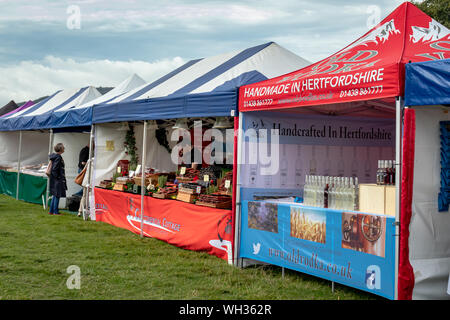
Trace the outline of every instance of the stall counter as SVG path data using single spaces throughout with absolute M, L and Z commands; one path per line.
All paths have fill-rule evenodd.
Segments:
M 232 217 L 232 211 L 228 210 L 205 207 L 176 200 L 166 199 L 159 199 L 144 195 L 144 214 L 141 216 L 141 195 L 131 193 L 105 189 L 96 187 L 94 190 L 95 194 L 95 211 L 96 221 L 102 221 L 131 231 L 137 234 L 141 234 L 141 221 L 143 226 L 143 235 L 147 237 L 153 237 L 184 249 L 198 251 L 203 251 L 232 263 L 233 234 Z

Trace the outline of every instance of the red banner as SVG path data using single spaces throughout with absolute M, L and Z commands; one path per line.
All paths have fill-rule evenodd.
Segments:
M 239 111 L 266 110 L 369 100 L 393 97 L 403 95 L 404 85 L 404 63 L 450 58 L 450 33 L 448 29 L 431 18 L 409 2 L 405 2 L 375 27 L 363 36 L 335 54 L 314 64 L 288 74 L 261 82 L 241 87 L 239 91 Z
M 196 251 L 203 251 L 232 263 L 233 231 L 231 210 L 216 209 L 173 200 L 158 199 L 146 196 L 144 200 L 143 231 L 144 236 L 156 238 L 181 248 Z M 96 220 L 105 222 L 121 228 L 127 229 L 137 234 L 141 233 L 141 195 L 95 188 Z

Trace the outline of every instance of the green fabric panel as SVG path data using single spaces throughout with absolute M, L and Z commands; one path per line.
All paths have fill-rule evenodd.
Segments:
M 42 198 L 43 194 L 45 198 L 47 183 L 47 179 L 43 177 L 36 176 L 25 174 L 21 174 L 20 177 L 19 188 L 20 186 L 19 193 L 19 199 L 24 201 L 34 203 L 41 204 L 43 203 Z
M 19 199 L 24 201 L 33 203 L 42 204 L 42 195 L 45 196 L 47 183 L 47 178 L 41 177 L 25 174 L 20 174 L 19 188 Z M 8 172 L 0 169 L 0 193 L 16 198 L 17 175 L 17 172 Z
M 9 171 L 0 170 L 0 191 L 1 193 L 15 198 L 16 196 L 17 177 L 17 173 L 15 172 L 7 172 Z

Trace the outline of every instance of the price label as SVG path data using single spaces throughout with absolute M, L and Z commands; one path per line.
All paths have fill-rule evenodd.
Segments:
M 121 173 L 121 167 L 117 167 L 117 173 Z
M 225 183 L 225 188 L 228 189 L 229 189 L 231 185 L 231 181 L 230 180 L 226 180 Z
M 209 175 L 204 175 L 204 180 L 205 182 L 209 182 Z
M 201 193 L 201 186 L 197 186 L 196 189 L 196 193 L 199 194 Z
M 186 172 L 186 167 L 181 167 L 180 172 L 181 175 L 184 175 Z

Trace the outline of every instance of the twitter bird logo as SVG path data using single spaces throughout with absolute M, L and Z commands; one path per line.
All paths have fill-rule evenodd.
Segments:
M 251 244 L 253 245 L 253 254 L 257 255 L 258 254 L 259 254 L 261 248 L 261 244 L 260 243 L 254 244 L 256 243 Z

